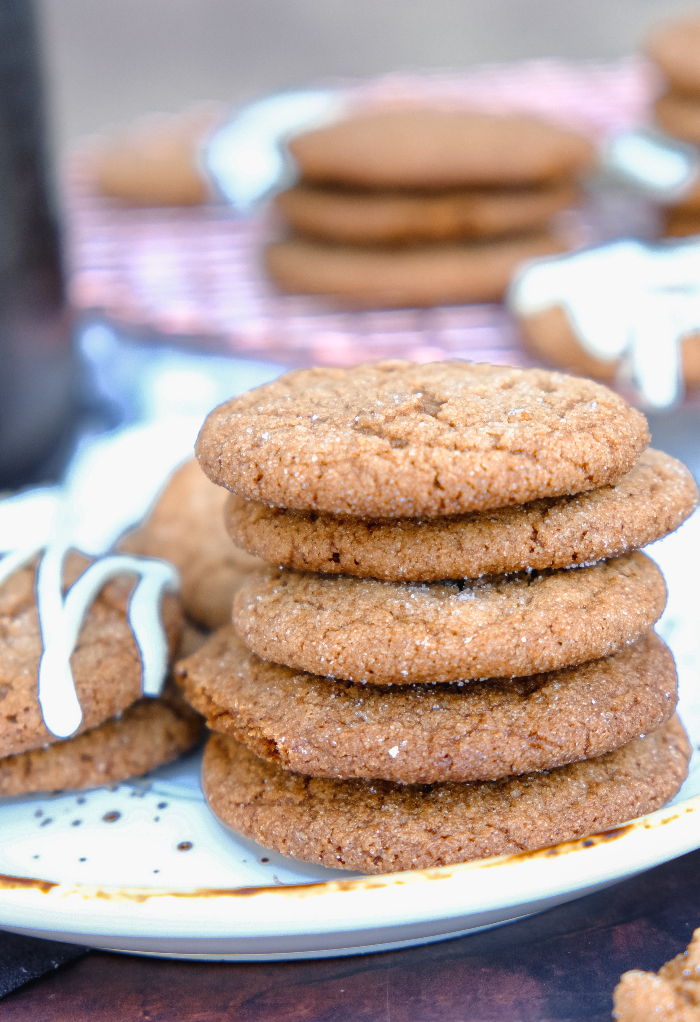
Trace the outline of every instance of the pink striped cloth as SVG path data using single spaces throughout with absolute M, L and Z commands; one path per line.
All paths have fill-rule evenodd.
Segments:
M 461 357 L 517 365 L 531 364 L 503 307 L 494 304 L 365 312 L 339 312 L 316 298 L 280 296 L 265 278 L 258 255 L 270 226 L 265 214 L 244 220 L 225 207 L 129 209 L 93 194 L 89 177 L 89 162 L 78 154 L 70 159 L 65 177 L 66 226 L 70 296 L 77 310 L 101 315 L 141 334 L 173 336 L 242 356 L 271 359 L 288 365 L 321 364 L 347 365 L 368 358 L 403 357 L 421 360 Z M 419 101 L 499 112 L 532 112 L 601 139 L 617 131 L 645 122 L 656 84 L 652 68 L 638 57 L 605 63 L 544 60 L 511 65 L 486 65 L 466 72 L 394 75 L 347 85 L 359 106 L 387 106 Z

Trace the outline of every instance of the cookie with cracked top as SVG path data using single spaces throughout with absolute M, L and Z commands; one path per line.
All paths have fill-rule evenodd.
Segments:
M 676 674 L 672 655 L 662 641 L 651 632 L 617 654 L 565 670 L 506 681 L 493 680 L 441 687 L 414 685 L 391 690 L 331 680 L 264 661 L 246 649 L 232 625 L 218 631 L 198 653 L 177 665 L 175 678 L 190 703 L 206 717 L 209 728 L 240 740 L 257 755 L 295 773 L 332 778 L 377 778 L 406 784 L 488 779 L 546 769 L 606 753 L 641 735 L 654 731 L 672 716 L 676 702 Z
M 221 488 L 213 485 L 193 457 L 174 473 L 143 524 L 120 541 L 120 549 L 139 555 L 162 558 L 176 565 L 182 577 L 181 598 L 186 615 L 207 629 L 218 628 L 229 621 L 234 594 L 250 572 L 265 567 L 257 559 L 234 545 L 229 538 L 223 525 L 223 510 L 227 495 Z
M 118 783 L 130 777 L 143 774 L 178 757 L 192 747 L 202 731 L 202 718 L 186 704 L 176 689 L 167 686 L 162 696 L 156 699 L 144 698 L 134 703 L 118 717 L 114 717 L 74 738 L 0 759 L 0 796 L 24 794 L 29 792 L 89 788 Z
M 423 785 L 398 785 L 387 781 L 317 779 L 291 773 L 258 757 L 234 739 L 220 734 L 211 735 L 205 751 L 201 783 L 209 806 L 221 822 L 271 849 L 304 861 L 376 874 L 442 866 L 486 857 L 532 850 L 606 830 L 662 807 L 677 792 L 686 775 L 691 749 L 681 724 L 675 716 L 659 730 L 600 757 L 546 771 L 493 781 Z
M 551 230 L 542 229 L 512 236 L 454 243 L 385 247 L 361 247 L 345 244 L 336 245 L 298 237 L 273 243 L 264 251 L 268 274 L 281 290 L 287 293 L 322 295 L 335 300 L 340 306 L 377 309 L 382 308 L 424 307 L 501 300 L 517 266 L 527 259 L 564 252 L 568 246 Z
M 285 570 L 260 577 L 241 588 L 234 601 L 233 620 L 247 646 L 262 658 L 322 676 L 375 684 L 441 683 L 478 678 L 524 676 L 571 666 L 614 653 L 640 638 L 655 622 L 664 610 L 666 591 L 661 571 L 645 554 L 631 553 L 587 567 L 429 583 L 395 582 L 341 575 L 331 576 Z
M 416 243 L 476 239 L 546 229 L 555 214 L 578 204 L 582 195 L 573 181 L 564 180 L 542 187 L 501 189 L 493 188 L 409 192 L 349 189 L 300 183 L 276 196 L 275 205 L 287 225 L 300 234 L 328 241 L 356 245 L 404 245 Z
M 379 111 L 350 117 L 337 123 L 298 135 L 289 141 L 288 147 L 300 170 L 301 177 L 309 181 L 381 188 L 425 188 L 434 189 L 475 185 L 485 186 L 535 184 L 577 174 L 593 166 L 595 161 L 594 148 L 589 140 L 575 133 L 528 115 L 503 116 L 470 111 L 413 108 Z
M 78 734 L 91 729 L 120 713 L 141 697 L 141 666 L 139 652 L 126 617 L 127 605 L 135 581 L 132 576 L 118 578 L 106 585 L 88 609 L 71 661 L 74 678 L 83 713 L 83 718 Z M 34 592 L 34 566 L 28 566 L 13 573 L 0 588 L 0 758 L 55 743 L 60 740 L 44 727 L 37 695 L 37 675 L 42 652 L 42 643 Z M 182 629 L 182 614 L 179 598 L 167 593 L 162 602 L 162 613 L 172 656 L 177 649 Z M 68 585 L 81 573 L 89 562 L 75 553 L 67 558 L 65 580 Z
M 419 364 L 403 361 L 364 363 L 348 369 L 321 368 L 296 370 L 223 404 L 208 416 L 197 439 L 196 454 L 209 478 L 239 495 L 282 507 L 381 518 L 453 515 L 590 490 L 616 481 L 630 470 L 650 440 L 645 417 L 617 395 L 592 381 L 537 369 L 528 370 L 459 361 Z
M 543 499 L 526 505 L 440 518 L 372 520 L 280 508 L 231 495 L 225 506 L 225 525 L 234 543 L 273 564 L 296 569 L 396 580 L 440 580 L 451 576 L 466 577 L 525 570 L 562 567 L 612 557 L 643 546 L 675 530 L 693 511 L 699 498 L 693 476 L 681 462 L 661 452 L 647 448 L 631 471 L 616 483 L 578 495 Z

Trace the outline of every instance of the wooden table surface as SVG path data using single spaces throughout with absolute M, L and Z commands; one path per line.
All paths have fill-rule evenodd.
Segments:
M 292 963 L 196 963 L 132 957 L 95 952 L 12 993 L 0 1002 L 0 1019 L 15 1022 L 280 1022 L 542 1022 L 546 1020 L 610 1020 L 612 991 L 621 973 L 630 968 L 655 969 L 685 947 L 695 926 L 700 926 L 700 850 L 602 892 L 517 923 L 471 936 L 408 950 L 365 956 Z

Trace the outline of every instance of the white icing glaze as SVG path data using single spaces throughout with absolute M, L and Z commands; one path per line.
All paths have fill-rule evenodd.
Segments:
M 39 615 L 44 650 L 39 667 L 38 697 L 45 725 L 56 737 L 67 738 L 78 729 L 82 721 L 82 712 L 75 687 L 70 661 L 87 610 L 107 581 L 120 575 L 137 574 L 138 581 L 130 599 L 128 617 L 142 660 L 142 692 L 149 696 L 159 696 L 168 668 L 168 647 L 160 611 L 161 598 L 165 591 L 176 591 L 179 587 L 179 574 L 173 566 L 163 561 L 124 555 L 102 557 L 87 568 L 62 597 L 60 585 L 66 550 L 54 545 L 48 548 L 39 566 L 36 589 Z
M 600 159 L 601 168 L 636 189 L 661 202 L 671 202 L 678 201 L 692 190 L 700 176 L 700 154 L 696 148 L 651 129 L 638 128 L 618 133 L 605 142 L 601 150 Z
M 339 89 L 319 89 L 278 93 L 252 103 L 245 107 L 229 122 L 221 126 L 210 139 L 203 155 L 205 168 L 221 196 L 240 212 L 247 213 L 274 188 L 291 186 L 296 176 L 296 170 L 283 143 L 295 135 L 331 123 L 342 116 L 347 103 Z
M 684 337 L 700 331 L 700 239 L 685 242 L 656 245 L 626 240 L 558 257 L 551 257 L 526 263 L 518 271 L 509 289 L 508 304 L 517 316 L 526 317 L 556 306 L 563 308 L 581 347 L 596 359 L 609 362 L 623 361 L 629 364 L 633 379 L 648 405 L 657 408 L 670 407 L 682 394 L 679 346 Z

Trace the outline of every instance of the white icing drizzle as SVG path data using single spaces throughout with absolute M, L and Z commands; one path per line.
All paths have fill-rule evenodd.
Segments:
M 631 240 L 625 240 L 563 256 L 530 261 L 519 269 L 509 289 L 508 304 L 516 315 L 526 317 L 556 306 L 563 307 L 573 331 L 582 348 L 596 359 L 609 362 L 621 360 L 629 366 L 634 382 L 648 405 L 655 408 L 671 407 L 682 395 L 680 344 L 685 337 L 700 332 L 700 238 L 684 242 L 653 245 Z
M 297 175 L 297 171 L 284 145 L 285 141 L 297 134 L 329 124 L 341 117 L 348 103 L 339 89 L 309 89 L 274 94 L 247 105 L 212 135 L 202 156 L 205 168 L 221 196 L 241 213 L 249 213 L 272 189 L 291 186 Z
M 66 551 L 61 545 L 47 548 L 37 573 L 36 595 L 44 650 L 39 666 L 38 697 L 45 725 L 56 737 L 65 738 L 76 732 L 82 721 L 82 711 L 75 687 L 70 662 L 87 610 L 106 582 L 122 574 L 137 574 L 138 581 L 129 602 L 128 619 L 141 656 L 142 668 L 142 693 L 154 697 L 161 693 L 168 666 L 168 646 L 160 611 L 162 595 L 179 589 L 178 571 L 167 562 L 128 555 L 114 555 L 101 558 L 86 569 L 62 597 L 61 582 Z
M 672 138 L 654 129 L 636 128 L 615 134 L 602 145 L 600 156 L 601 169 L 635 189 L 661 202 L 675 202 L 690 193 L 700 177 L 700 153 L 695 147 Z

